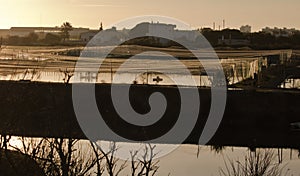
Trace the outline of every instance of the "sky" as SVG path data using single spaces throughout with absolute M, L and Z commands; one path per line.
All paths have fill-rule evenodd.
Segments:
M 142 15 L 162 15 L 178 19 L 188 24 L 193 28 L 212 27 L 215 21 L 217 29 L 220 24 L 222 27 L 222 20 L 225 19 L 226 27 L 234 28 L 238 28 L 242 25 L 250 24 L 253 30 L 257 31 L 266 26 L 273 27 L 279 27 L 296 28 L 300 29 L 299 17 L 300 17 L 300 0 L 219 0 L 163 0 L 77 0 L 0 0 L 0 28 L 5 29 L 15 26 L 40 26 L 44 27 L 53 26 L 60 26 L 63 22 L 68 21 L 75 27 L 81 27 L 98 28 L 101 21 L 103 24 L 104 28 L 124 19 Z

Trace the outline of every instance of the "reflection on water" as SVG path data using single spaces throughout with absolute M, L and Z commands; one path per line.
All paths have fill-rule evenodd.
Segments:
M 74 49 L 79 50 L 83 48 L 78 47 L 70 48 L 48 47 L 5 47 L 0 53 L 0 80 L 26 80 L 48 82 L 63 82 L 65 75 L 62 70 L 73 71 L 78 57 L 57 55 L 57 53 Z M 164 55 L 155 54 L 151 53 L 146 55 L 142 53 L 131 58 L 132 64 L 125 68 L 122 73 L 117 73 L 122 79 L 118 79 L 116 83 L 141 84 L 174 85 L 173 78 L 177 78 L 183 85 L 188 75 L 184 74 L 183 70 L 174 61 L 164 59 Z M 254 52 L 241 51 L 229 53 L 225 52 L 221 52 L 220 57 L 220 63 L 222 64 L 227 83 L 234 84 L 249 78 L 254 78 L 261 70 L 269 65 L 267 57 L 272 51 L 258 53 Z M 110 58 L 103 62 L 100 69 L 96 68 L 99 61 L 103 61 L 103 58 L 82 57 L 83 67 L 74 77 L 81 78 L 78 80 L 70 79 L 70 82 L 84 82 L 111 83 L 118 68 L 127 59 L 123 58 Z M 188 68 L 191 73 L 196 85 L 211 87 L 213 78 L 208 75 L 199 61 L 195 59 L 189 59 L 191 53 L 178 49 L 170 49 L 154 48 L 154 50 L 165 52 L 184 59 L 180 61 Z M 128 49 L 132 55 L 148 49 L 141 46 L 125 46 L 118 49 L 116 55 L 128 54 Z M 202 58 L 201 62 L 206 63 L 209 67 L 213 65 L 209 58 Z M 107 47 L 99 47 L 97 53 L 107 49 Z M 208 55 L 205 51 L 201 55 Z M 167 73 L 167 76 L 163 74 L 161 73 Z
M 235 161 L 241 161 L 249 152 L 248 148 L 230 147 L 220 147 L 200 146 L 199 154 L 197 158 L 198 150 L 198 146 L 194 145 L 182 145 L 169 154 L 160 158 L 158 175 L 190 175 L 219 175 L 219 169 L 225 167 L 225 161 L 229 158 Z M 64 82 L 68 73 L 73 71 L 77 57 L 56 56 L 52 54 L 30 53 L 19 52 L 0 56 L 0 80 L 26 80 L 46 82 Z M 119 79 L 114 83 L 165 85 L 174 85 L 173 79 L 181 80 L 180 82 L 184 83 L 187 77 L 176 65 L 171 62 L 162 60 L 151 60 L 143 58 L 142 60 L 135 60 L 135 64 L 129 67 L 124 71 L 118 74 Z M 249 78 L 253 78 L 264 68 L 268 66 L 267 60 L 264 56 L 246 57 L 238 57 L 221 59 L 221 61 L 228 84 L 234 84 Z M 102 69 L 95 72 L 95 58 L 86 58 L 84 61 L 84 67 L 70 79 L 71 83 L 81 82 L 90 83 L 94 82 L 101 83 L 111 83 L 114 78 L 117 67 L 125 60 L 118 58 L 109 60 L 108 63 L 104 63 Z M 288 172 L 288 175 L 296 175 L 300 173 L 299 167 L 300 161 L 298 158 L 298 151 L 286 149 L 282 150 L 276 149 L 272 149 L 275 156 L 272 160 L 273 164 L 282 161 L 281 166 L 286 165 L 283 172 Z M 194 60 L 183 60 L 184 63 L 192 73 L 192 76 L 197 86 L 211 86 L 213 80 L 205 71 L 199 63 Z M 85 154 L 84 157 L 89 156 L 85 153 L 91 152 L 87 141 L 79 141 L 76 145 L 74 150 Z M 300 83 L 299 79 L 287 79 L 281 87 L 286 88 L 299 88 Z M 10 141 L 11 149 L 16 148 L 21 148 L 24 146 L 21 140 L 17 137 L 13 137 Z M 116 143 L 120 148 L 119 152 L 125 152 L 124 148 L 128 143 L 123 145 Z M 148 64 L 152 64 L 158 69 L 152 70 L 147 68 Z M 130 146 L 138 149 L 140 144 L 130 144 Z M 126 167 L 124 173 L 130 173 L 130 167 Z M 33 144 L 33 141 L 24 143 L 27 145 Z M 167 148 L 174 147 L 171 145 L 164 145 Z M 160 73 L 166 71 L 167 75 Z M 74 81 L 75 77 L 80 79 Z
M 237 170 L 237 165 L 244 167 L 252 165 L 254 166 L 256 163 L 251 163 L 249 162 L 257 161 L 259 168 L 268 164 L 269 169 L 279 167 L 276 169 L 282 169 L 282 175 L 299 175 L 300 171 L 298 167 L 300 163 L 299 155 L 299 151 L 288 149 L 256 149 L 256 152 L 251 152 L 248 148 L 238 147 L 217 147 L 205 146 L 187 145 L 185 144 L 180 146 L 175 150 L 169 154 L 155 160 L 160 162 L 156 163 L 159 168 L 156 175 L 166 175 L 170 174 L 175 176 L 188 175 L 194 176 L 199 175 L 219 175 L 220 170 L 228 171 L 227 169 L 231 170 L 231 164 L 234 164 Z M 81 140 L 74 145 L 73 151 L 75 151 L 73 157 L 79 157 L 75 155 L 79 155 L 87 160 L 90 156 L 90 152 L 89 142 L 85 140 Z M 34 147 L 42 138 L 26 138 L 25 143 L 23 143 L 21 137 L 13 137 L 10 141 L 11 149 L 17 148 L 22 149 L 24 145 Z M 125 149 L 129 146 L 138 150 L 142 154 L 143 150 L 142 144 L 128 143 L 116 143 L 116 147 L 118 148 L 117 152 L 128 152 L 130 151 Z M 130 175 L 131 171 L 130 165 L 130 161 L 127 161 L 127 166 L 121 173 L 121 175 Z M 166 144 L 160 146 L 160 151 L 153 149 L 153 153 L 162 152 L 164 146 L 167 149 L 174 146 L 172 145 L 164 145 Z M 118 167 L 125 161 L 120 159 L 117 163 Z M 109 145 L 109 142 L 102 141 L 102 145 Z M 101 163 L 105 166 L 105 160 Z M 140 154 L 139 157 L 143 157 Z
M 284 81 L 279 87 L 281 88 L 294 89 L 300 89 L 300 79 L 293 78 L 289 78 L 285 80 Z
M 122 72 L 115 73 L 117 68 L 112 63 L 111 67 L 104 65 L 100 71 L 88 71 L 90 70 L 94 70 L 94 68 L 88 68 L 93 64 L 88 63 L 86 68 L 79 72 L 76 72 L 74 76 L 70 79 L 70 83 L 82 82 L 111 83 L 115 76 L 118 76 L 118 80 L 114 80 L 115 83 L 139 84 L 166 85 L 185 85 L 185 79 L 191 75 L 186 75 L 181 72 L 180 68 L 178 68 L 173 64 L 169 62 L 165 63 L 161 62 L 142 60 L 144 61 L 136 61 L 134 66 L 131 67 Z M 46 82 L 64 82 L 65 75 L 64 70 L 61 70 L 58 66 L 48 67 L 43 67 L 35 65 L 31 66 L 19 64 L 14 66 L 8 67 L 6 63 L 5 68 L 0 69 L 0 80 L 26 80 Z M 266 61 L 262 58 L 250 58 L 248 59 L 245 58 L 241 59 L 222 59 L 221 61 L 228 84 L 233 84 L 244 80 L 248 78 L 254 78 L 256 74 L 260 71 L 263 66 L 266 66 Z M 191 66 L 192 77 L 196 85 L 210 87 L 213 80 L 212 76 L 208 76 L 203 68 L 195 68 L 193 61 L 188 62 Z M 150 64 L 154 65 L 158 69 L 151 70 L 146 67 Z M 65 69 L 72 71 L 73 67 Z M 180 80 L 175 84 L 173 80 Z M 79 78 L 78 80 L 74 80 L 74 77 Z M 161 73 L 163 72 L 168 74 L 166 75 Z
M 263 57 L 258 57 L 254 58 L 247 58 L 227 59 L 221 59 L 221 64 L 225 66 L 224 71 L 230 84 L 234 84 L 242 81 L 248 78 L 254 78 L 256 73 L 257 74 L 263 69 L 261 68 L 267 67 L 268 63 L 267 64 L 267 59 Z

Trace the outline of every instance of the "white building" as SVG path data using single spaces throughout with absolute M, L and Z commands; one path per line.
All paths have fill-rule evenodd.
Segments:
M 113 44 L 118 43 L 124 41 L 125 41 L 126 36 L 125 35 L 122 31 L 116 29 L 116 27 L 112 27 L 111 29 L 107 29 L 102 31 L 101 38 L 101 43 Z
M 155 23 L 151 22 L 153 23 L 146 23 L 146 24 L 148 27 L 148 31 L 147 35 L 155 35 L 155 37 L 158 32 L 160 33 L 158 34 L 167 38 L 169 38 L 173 36 L 174 30 L 176 26 L 177 25 L 168 24 L 158 23 L 160 22 Z
M 195 41 L 197 37 L 197 31 L 185 30 L 179 30 L 175 29 L 177 25 L 160 23 L 159 22 L 155 23 L 144 22 L 139 24 L 137 24 L 132 30 L 131 28 L 130 34 L 129 32 L 131 38 L 134 38 L 138 36 L 150 36 L 152 35 L 157 36 L 157 34 L 164 37 L 165 38 L 173 38 L 177 40 L 191 41 Z
M 95 35 L 98 35 L 96 34 L 100 31 L 98 30 L 89 30 L 89 31 L 81 33 L 80 36 L 81 41 L 85 42 L 89 42 Z
M 112 27 L 112 28 L 100 31 L 101 30 L 91 30 L 87 32 L 82 33 L 80 37 L 82 42 L 88 42 L 93 38 L 96 36 L 95 41 L 97 45 L 111 45 L 118 44 L 121 42 L 125 41 L 128 36 L 128 30 L 125 29 L 121 30 L 117 30 L 116 27 Z M 99 35 L 96 34 L 100 33 L 99 34 Z

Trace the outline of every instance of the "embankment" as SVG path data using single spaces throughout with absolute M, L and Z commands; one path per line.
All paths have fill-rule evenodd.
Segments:
M 245 146 L 252 147 L 283 147 L 300 148 L 300 130 L 292 130 L 289 123 L 300 122 L 300 92 L 296 90 L 279 90 L 253 89 L 251 90 L 227 90 L 227 103 L 223 119 L 219 128 L 214 136 L 208 144 L 215 145 Z M 77 122 L 72 103 L 72 85 L 59 83 L 24 82 L 0 81 L 0 134 L 6 134 L 33 137 L 62 137 L 85 138 Z M 149 95 L 154 92 L 160 92 L 164 94 L 168 102 L 167 108 L 163 117 L 156 124 L 145 127 L 140 127 L 129 124 L 122 120 L 120 118 L 113 107 L 110 96 L 110 84 L 96 84 L 96 96 L 98 107 L 106 122 L 112 130 L 124 137 L 136 140 L 143 140 L 152 139 L 162 135 L 172 128 L 176 122 L 180 109 L 180 102 L 178 89 L 176 87 L 140 85 L 132 85 L 130 91 L 130 100 L 133 107 L 138 113 L 147 113 L 150 109 L 148 102 Z M 200 100 L 200 111 L 198 120 L 190 135 L 185 142 L 188 143 L 197 144 L 198 140 L 208 116 L 211 102 L 210 92 L 210 88 L 199 88 Z M 108 140 L 106 136 L 102 135 L 101 139 Z M 121 87 L 125 85 L 117 85 Z

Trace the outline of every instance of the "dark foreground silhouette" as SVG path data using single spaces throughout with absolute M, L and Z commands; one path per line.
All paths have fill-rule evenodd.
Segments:
M 227 95 L 227 103 L 223 119 L 218 130 L 208 144 L 213 145 L 259 147 L 273 147 L 277 148 L 281 147 L 296 148 L 300 148 L 300 130 L 291 127 L 292 123 L 300 122 L 299 110 L 300 100 L 300 92 L 296 90 L 262 89 L 252 89 L 250 90 L 228 90 Z M 82 139 L 86 138 L 79 126 L 74 111 L 72 101 L 72 84 L 54 83 L 22 82 L 0 81 L 0 96 L 1 100 L 0 105 L 0 134 L 13 135 L 32 137 L 61 137 Z M 147 113 L 149 109 L 148 99 L 150 94 L 154 92 L 161 92 L 166 98 L 168 102 L 167 108 L 163 118 L 154 125 L 143 127 L 138 127 L 121 120 L 113 107 L 110 94 L 110 84 L 96 84 L 96 96 L 98 107 L 106 122 L 112 130 L 123 137 L 134 140 L 139 141 L 147 140 L 159 137 L 171 129 L 176 122 L 180 108 L 180 102 L 178 88 L 169 86 L 132 85 L 130 91 L 130 100 L 133 107 L 138 113 Z M 192 132 L 185 141 L 185 143 L 197 144 L 201 133 L 209 112 L 211 100 L 209 88 L 199 88 L 200 100 L 200 111 L 198 119 Z M 100 135 L 101 140 L 111 140 L 104 135 Z M 162 143 L 176 143 L 179 141 L 165 141 Z M 121 90 L 125 85 L 118 85 Z M 185 91 L 190 91 L 187 87 Z

